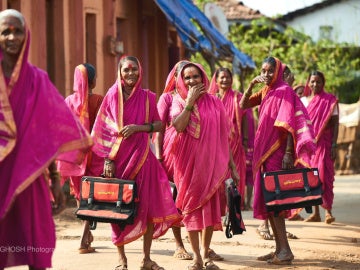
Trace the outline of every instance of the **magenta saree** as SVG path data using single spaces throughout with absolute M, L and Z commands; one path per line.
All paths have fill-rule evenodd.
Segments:
M 149 133 L 143 132 L 136 133 L 125 139 L 118 134 L 123 126 L 134 124 L 140 125 L 160 120 L 156 107 L 156 99 L 155 94 L 148 90 L 144 90 L 140 87 L 141 79 L 139 79 L 130 96 L 126 101 L 123 102 L 121 82 L 119 78 L 116 82 L 109 90 L 103 101 L 92 132 L 95 144 L 92 150 L 100 157 L 113 159 L 116 167 L 115 173 L 115 177 L 123 179 L 130 179 L 136 181 L 138 187 L 139 203 L 138 212 L 134 224 L 126 226 L 122 232 L 118 225 L 112 224 L 112 240 L 115 245 L 123 245 L 139 238 L 145 233 L 147 226 L 149 222 L 154 224 L 154 231 L 153 238 L 157 238 L 164 234 L 180 217 L 173 201 L 171 191 L 165 171 L 150 149 L 150 138 Z M 92 164 L 92 172 L 96 175 L 100 175 L 103 169 L 103 162 L 99 163 L 95 160 Z
M 238 189 L 241 195 L 242 199 L 244 199 L 245 191 L 246 165 L 246 158 L 245 153 L 242 142 L 243 142 L 242 129 L 242 123 L 245 110 L 240 108 L 240 101 L 243 94 L 230 88 L 224 94 L 221 100 L 224 105 L 229 121 L 230 129 L 230 134 L 229 138 L 230 148 L 232 152 L 234 162 L 236 166 L 237 171 L 240 177 L 240 181 L 238 184 Z M 210 84 L 209 94 L 215 95 L 220 91 L 216 83 L 216 79 L 214 75 Z M 229 173 L 228 177 L 231 177 Z M 226 199 L 225 195 L 224 197 L 225 201 Z
M 283 66 L 280 61 L 276 58 L 276 72 L 273 80 L 269 86 L 265 86 L 261 91 L 263 92 L 259 110 L 259 121 L 254 143 L 253 172 L 256 177 L 254 185 L 254 217 L 260 219 L 267 219 L 271 213 L 267 212 L 262 191 L 260 173 L 266 171 L 274 171 L 282 169 L 282 161 L 285 154 L 287 138 L 287 134 L 291 133 L 294 142 L 295 158 L 295 165 L 301 166 L 310 167 L 310 158 L 316 149 L 312 125 L 306 110 L 302 103 L 290 86 L 289 86 L 282 80 Z M 285 218 L 290 215 L 290 211 L 284 211 Z
M 220 204 L 219 189 L 229 173 L 228 162 L 229 164 L 229 126 L 228 119 L 223 104 L 218 98 L 206 93 L 196 101 L 189 123 L 185 131 L 178 134 L 173 145 L 172 150 L 174 161 L 174 181 L 178 190 L 178 196 L 176 202 L 177 207 L 181 210 L 184 216 L 183 223 L 188 231 L 196 231 L 201 230 L 209 226 L 213 226 L 215 230 L 222 230 Z M 184 109 L 187 90 L 180 75 L 177 81 L 177 87 L 178 93 L 174 96 L 171 113 L 173 119 Z M 202 67 L 197 65 L 202 72 L 203 82 L 208 88 L 208 79 Z M 171 127 L 168 132 L 176 132 L 175 128 Z
M 332 127 L 328 124 L 335 107 L 339 105 L 336 97 L 330 93 L 326 93 L 323 89 L 320 93 L 315 95 L 307 107 L 310 118 L 313 123 L 317 146 L 316 152 L 311 161 L 311 165 L 319 169 L 320 178 L 323 184 L 323 202 L 322 206 L 324 209 L 331 210 L 333 205 L 334 195 L 333 190 L 335 178 L 334 162 L 331 158 L 331 152 L 333 133 L 334 131 Z
M 102 97 L 98 98 L 97 97 L 90 99 L 88 80 L 88 74 L 85 66 L 82 64 L 76 67 L 74 73 L 74 84 L 73 89 L 74 93 L 68 96 L 65 100 L 66 103 L 70 109 L 79 120 L 83 127 L 90 133 L 93 122 L 90 121 L 90 114 L 95 115 L 94 109 L 97 112 L 99 104 L 99 99 L 101 104 Z M 71 192 L 79 201 L 80 197 L 80 189 L 81 177 L 84 175 L 90 156 L 90 150 L 83 158 L 82 162 L 77 164 L 61 161 L 57 161 L 57 167 L 60 173 L 62 179 L 62 183 L 64 183 L 66 179 L 70 178 Z M 75 159 L 79 156 L 84 155 L 84 153 L 77 151 L 73 151 L 66 154 L 74 159 Z
M 20 265 L 31 265 L 35 268 L 46 268 L 51 267 L 51 259 L 55 246 L 55 228 L 51 210 L 49 186 L 43 175 L 50 163 L 56 158 L 74 161 L 61 153 L 78 149 L 85 151 L 91 146 L 92 141 L 88 133 L 81 125 L 66 105 L 63 98 L 51 82 L 46 73 L 27 62 L 30 40 L 29 31 L 26 31 L 26 39 L 14 70 L 7 82 L 0 66 L 0 92 L 1 97 L 0 106 L 0 145 L 1 149 L 0 153 L 0 247 L 17 247 L 16 251 L 8 249 L 4 252 L 0 252 L 0 269 Z

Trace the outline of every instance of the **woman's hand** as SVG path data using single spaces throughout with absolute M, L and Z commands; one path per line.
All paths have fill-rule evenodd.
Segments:
M 260 76 L 257 76 L 252 80 L 250 84 L 254 85 L 260 83 L 266 83 L 266 77 L 264 76 L 258 75 Z
M 61 213 L 66 207 L 66 197 L 62 189 L 60 182 L 60 179 L 59 181 L 53 182 L 52 181 L 51 189 L 52 195 L 54 200 L 52 204 L 52 215 L 57 215 Z
M 131 125 L 127 125 L 123 127 L 120 131 L 120 133 L 124 138 L 128 138 L 129 137 L 133 134 L 137 132 L 138 132 L 138 125 L 132 124 Z
M 199 84 L 192 86 L 189 87 L 189 91 L 187 96 L 186 103 L 189 106 L 194 106 L 195 102 L 202 94 L 206 93 L 206 90 L 204 84 L 200 83 L 202 84 Z
M 114 161 L 109 159 L 105 159 L 104 163 L 103 176 L 103 177 L 107 178 L 111 178 L 115 177 L 115 165 Z
M 234 167 L 230 169 L 231 171 L 231 177 L 233 180 L 236 186 L 238 186 L 238 185 L 240 181 L 240 177 L 237 171 L 236 167 Z
M 292 153 L 286 152 L 283 158 L 282 163 L 282 169 L 290 169 L 294 168 L 294 161 Z
M 336 145 L 333 145 L 331 148 L 331 159 L 334 160 L 335 160 L 337 155 L 337 151 L 335 150 L 337 150 Z

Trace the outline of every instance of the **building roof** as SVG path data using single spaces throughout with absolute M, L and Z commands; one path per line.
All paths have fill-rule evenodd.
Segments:
M 266 16 L 262 14 L 261 14 L 259 10 L 255 10 L 248 7 L 244 5 L 241 1 L 237 0 L 217 0 L 219 1 L 214 1 L 214 4 L 218 5 L 223 11 L 225 15 L 228 20 L 251 20 L 260 18 Z
M 332 5 L 338 3 L 342 2 L 346 2 L 348 0 L 325 0 L 323 1 L 310 6 L 300 9 L 290 12 L 280 17 L 279 20 L 286 21 L 290 21 L 296 18 L 297 17 L 305 15 L 313 12 L 318 10 Z

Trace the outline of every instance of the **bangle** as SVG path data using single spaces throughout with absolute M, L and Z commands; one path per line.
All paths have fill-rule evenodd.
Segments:
M 105 159 L 105 164 L 108 164 L 106 165 L 113 163 L 113 160 L 106 158 Z
M 190 111 L 194 110 L 193 109 L 193 106 L 186 105 L 185 108 L 185 110 Z
M 291 151 L 287 151 L 284 153 L 293 155 L 293 152 Z
M 153 132 L 154 128 L 153 124 L 151 123 L 149 123 L 150 129 L 148 132 L 149 133 Z
M 332 148 L 336 148 L 337 146 L 337 144 L 336 143 L 332 143 Z

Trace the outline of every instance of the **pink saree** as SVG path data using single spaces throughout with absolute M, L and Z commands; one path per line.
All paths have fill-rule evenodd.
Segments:
M 0 148 L 0 176 L 1 180 L 0 197 L 0 247 L 8 247 L 5 252 L 0 252 L 0 269 L 20 265 L 31 265 L 36 268 L 51 268 L 51 259 L 55 246 L 55 227 L 52 216 L 49 187 L 43 175 L 50 163 L 56 158 L 74 162 L 80 160 L 73 160 L 60 153 L 80 149 L 86 152 L 93 142 L 88 133 L 81 125 L 66 105 L 63 98 L 51 82 L 46 73 L 28 62 L 30 35 L 27 29 L 24 44 L 13 72 L 9 79 L 5 78 L 0 66 L 0 89 L 1 93 L 0 110 Z M 16 250 L 9 248 L 13 246 Z
M 248 186 L 253 186 L 254 184 L 253 174 L 252 169 L 253 156 L 254 146 L 254 142 L 256 130 L 256 120 L 254 116 L 254 112 L 252 108 L 248 109 L 246 109 L 246 117 L 248 125 L 248 132 L 247 136 L 248 136 L 247 146 L 246 155 L 245 153 L 246 159 L 246 178 L 245 185 Z
M 254 185 L 254 217 L 258 219 L 267 219 L 271 213 L 266 211 L 262 190 L 260 173 L 266 171 L 274 171 L 282 169 L 282 161 L 286 150 L 287 134 L 291 133 L 294 142 L 295 158 L 295 165 L 300 166 L 310 167 L 310 158 L 316 149 L 312 125 L 306 110 L 302 103 L 290 86 L 282 80 L 283 66 L 280 61 L 276 58 L 276 72 L 273 80 L 269 86 L 265 86 L 262 90 L 264 94 L 259 107 L 259 121 L 254 143 L 253 172 L 256 177 Z M 290 211 L 284 211 L 284 217 L 290 216 Z
M 246 164 L 246 158 L 244 149 L 242 144 L 243 140 L 242 131 L 242 122 L 245 110 L 241 109 L 239 104 L 242 96 L 240 92 L 235 91 L 232 89 L 228 89 L 225 93 L 221 100 L 224 105 L 226 112 L 228 116 L 230 128 L 230 134 L 229 138 L 230 148 L 232 151 L 233 159 L 240 177 L 240 181 L 238 185 L 238 189 L 240 193 L 243 201 L 245 193 Z M 210 84 L 209 93 L 215 96 L 217 92 L 218 94 L 219 89 L 216 83 L 216 79 L 214 75 Z M 223 199 L 226 201 L 226 198 L 224 193 Z M 228 177 L 231 177 L 230 171 Z
M 174 158 L 174 181 L 178 190 L 178 196 L 176 202 L 177 207 L 181 210 L 184 216 L 183 223 L 188 231 L 196 231 L 201 230 L 209 226 L 213 226 L 215 230 L 222 230 L 219 190 L 223 183 L 229 173 L 228 162 L 229 164 L 229 124 L 223 104 L 218 98 L 206 93 L 196 101 L 189 123 L 185 131 L 178 134 L 171 150 Z M 180 75 L 177 80 L 177 87 L 178 93 L 174 96 L 171 113 L 173 119 L 184 109 L 187 90 Z M 206 87 L 208 86 L 208 79 L 202 67 L 196 64 L 202 72 L 203 81 Z M 176 133 L 175 128 L 171 127 L 168 132 Z
M 307 107 L 310 118 L 313 123 L 317 146 L 316 152 L 311 161 L 311 165 L 319 169 L 320 178 L 323 184 L 323 202 L 322 206 L 324 209 L 331 210 L 333 205 L 334 195 L 333 191 L 335 178 L 334 162 L 331 158 L 331 150 L 333 130 L 328 124 L 334 110 L 335 106 L 338 106 L 338 100 L 334 95 L 327 93 L 324 90 L 315 95 Z
M 155 94 L 148 90 L 140 89 L 141 77 L 140 77 L 129 98 L 123 102 L 121 81 L 119 77 L 115 84 L 109 90 L 104 99 L 94 125 L 92 133 L 95 144 L 92 150 L 98 156 L 102 158 L 110 158 L 114 160 L 116 168 L 115 177 L 123 179 L 128 179 L 136 181 L 138 188 L 138 193 L 140 201 L 137 215 L 134 224 L 126 226 L 122 232 L 118 225 L 112 224 L 112 239 L 114 244 L 119 246 L 133 241 L 142 236 L 145 232 L 149 222 L 154 224 L 154 231 L 153 238 L 157 238 L 161 236 L 176 222 L 181 218 L 175 206 L 166 174 L 160 163 L 150 149 L 150 138 L 148 133 L 144 132 L 138 132 L 125 139 L 118 134 L 123 126 L 134 124 L 140 125 L 160 120 L 156 107 L 156 99 Z M 94 160 L 91 167 L 93 175 L 100 175 L 103 169 L 103 163 Z
M 164 167 L 168 177 L 172 182 L 174 173 L 173 166 L 173 160 L 170 151 L 171 151 L 171 147 L 173 143 L 176 136 L 176 133 L 167 132 L 170 127 L 171 118 L 170 117 L 170 112 L 174 93 L 169 92 L 167 93 L 163 93 L 160 97 L 157 104 L 157 108 L 159 113 L 160 118 L 163 122 L 163 126 L 165 126 L 165 130 L 163 140 L 163 148 L 162 146 L 163 151 L 162 155 L 163 157 L 163 161 L 162 163 Z
M 90 100 L 88 81 L 88 76 L 86 68 L 83 64 L 76 66 L 74 73 L 74 85 L 73 89 L 74 93 L 68 96 L 65 100 L 66 103 L 70 109 L 79 120 L 83 127 L 90 133 L 93 122 L 90 121 L 90 114 L 94 115 L 96 113 L 91 111 L 91 109 L 97 111 L 99 109 L 92 104 L 99 105 L 99 98 L 93 97 Z M 84 175 L 90 156 L 90 150 L 83 158 L 82 162 L 77 164 L 61 161 L 57 161 L 57 167 L 60 173 L 63 184 L 69 177 L 71 188 L 71 192 L 79 201 L 80 197 L 80 189 L 81 177 Z M 66 154 L 74 159 L 84 154 L 84 153 L 78 151 L 73 151 Z M 100 101 L 101 103 L 102 98 L 101 96 Z

